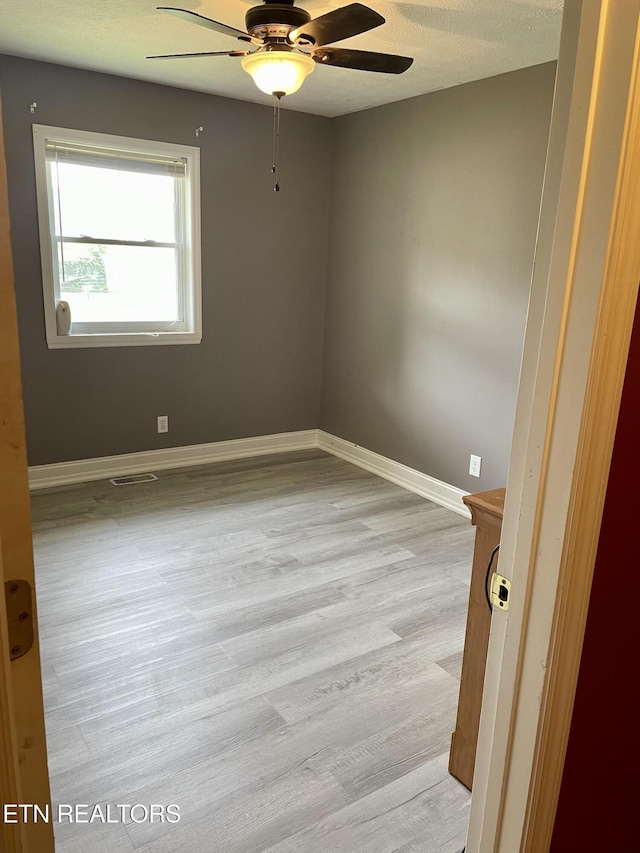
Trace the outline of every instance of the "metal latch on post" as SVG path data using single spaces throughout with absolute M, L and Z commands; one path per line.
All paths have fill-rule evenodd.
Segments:
M 34 640 L 33 619 L 32 588 L 26 580 L 9 580 L 4 583 L 10 653 L 10 659 L 13 660 L 23 656 L 31 649 Z
M 491 586 L 491 600 L 494 608 L 498 608 L 505 611 L 509 609 L 509 602 L 511 582 L 506 578 L 495 572 L 492 577 Z

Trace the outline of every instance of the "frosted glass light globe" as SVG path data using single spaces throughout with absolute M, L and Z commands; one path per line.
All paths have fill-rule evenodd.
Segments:
M 242 68 L 251 75 L 258 88 L 267 94 L 289 95 L 295 92 L 299 89 L 307 75 L 313 71 L 315 63 L 311 57 L 303 53 L 291 51 L 263 51 L 259 50 L 241 59 Z

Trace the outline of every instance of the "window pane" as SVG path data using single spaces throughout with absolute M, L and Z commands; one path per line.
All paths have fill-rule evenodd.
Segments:
M 72 322 L 129 322 L 136 321 L 170 323 L 180 319 L 179 313 L 176 274 L 176 249 L 67 243 L 59 244 L 60 298 L 70 304 Z
M 133 241 L 177 242 L 175 231 L 175 182 L 180 179 L 170 175 L 157 175 L 56 162 L 51 161 L 50 166 L 57 235 L 73 237 L 90 236 L 90 237 Z

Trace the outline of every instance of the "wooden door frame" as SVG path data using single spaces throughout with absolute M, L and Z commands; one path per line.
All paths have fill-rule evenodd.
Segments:
M 10 227 L 1 102 L 0 96 L 0 471 L 2 482 L 0 493 L 0 605 L 0 763 L 0 803 L 11 804 L 28 803 L 44 807 L 50 803 L 37 623 L 32 539 L 16 309 L 10 235 Z M 4 588 L 4 580 L 26 580 L 33 591 L 31 614 L 35 636 L 33 646 L 26 654 L 11 661 Z M 0 841 L 9 853 L 54 853 L 53 825 L 44 822 L 4 823 L 0 813 Z
M 467 853 L 543 853 L 548 849 L 568 735 L 600 521 L 640 273 L 640 258 L 633 240 L 640 227 L 640 152 L 637 37 L 640 0 L 566 0 L 560 67 L 518 403 L 501 550 L 501 571 L 513 580 L 511 609 L 493 619 L 469 832 Z M 0 754 L 0 798 L 17 801 L 26 774 L 47 790 L 46 763 L 18 765 L 17 753 L 25 726 L 13 709 L 16 663 L 7 663 L 6 624 L 0 619 L 0 689 L 0 726 L 4 749 Z M 8 362 L 12 381 L 20 381 L 12 281 L 1 290 L 0 318 L 11 317 L 12 334 L 0 338 L 1 348 L 12 347 Z M 5 827 L 2 839 L 10 853 L 50 853 L 52 841 L 31 842 L 24 832 Z M 0 245 L 9 247 L 9 226 L 0 123 Z M 39 753 L 44 750 L 43 719 L 31 719 L 28 725 L 37 732 Z M 26 463 L 20 463 L 19 488 L 26 482 Z M 11 270 L 1 272 L 5 285 Z M 618 175 L 621 152 L 623 169 Z
M 19 766 L 16 729 L 13 702 L 13 689 L 10 668 L 10 652 L 6 608 L 0 605 L 0 803 L 19 803 L 23 801 L 19 782 Z M 25 839 L 22 825 L 5 823 L 0 816 L 0 850 L 7 853 L 22 853 L 25 849 Z M 0 546 L 0 578 L 3 578 L 2 561 L 2 552 Z
M 505 508 L 499 570 L 513 581 L 509 613 L 497 613 L 492 623 L 467 849 L 468 853 L 546 853 L 550 846 L 569 734 L 601 520 L 640 278 L 640 64 L 638 46 L 639 0 L 566 0 L 556 95 Z

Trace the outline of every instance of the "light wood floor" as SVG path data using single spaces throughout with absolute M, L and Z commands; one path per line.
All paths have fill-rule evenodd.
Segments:
M 447 773 L 447 757 L 456 708 L 474 530 L 467 520 L 322 452 L 310 451 L 160 473 L 158 482 L 117 488 L 104 481 L 33 494 L 33 517 L 50 767 L 54 803 L 179 805 L 180 823 L 63 824 L 56 827 L 57 853 L 457 853 L 465 842 L 469 793 Z

